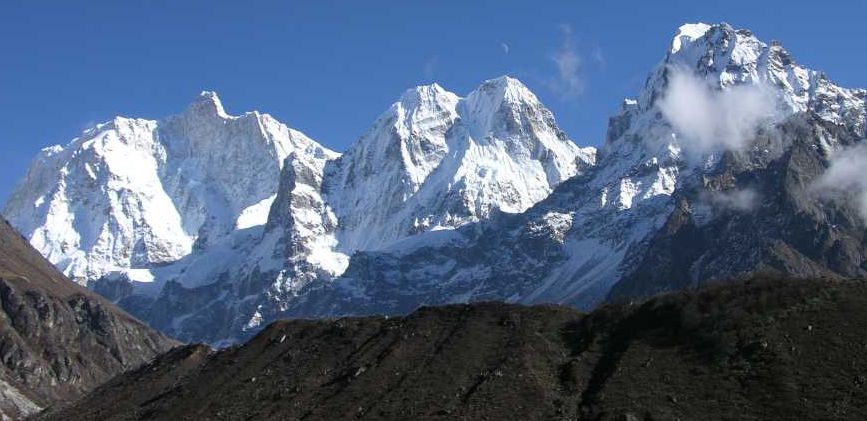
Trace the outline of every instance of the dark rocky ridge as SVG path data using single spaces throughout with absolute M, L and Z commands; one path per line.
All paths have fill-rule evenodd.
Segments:
M 50 405 L 60 404 L 75 399 L 117 374 L 140 365 L 175 346 L 176 342 L 147 327 L 98 295 L 75 284 L 62 275 L 3 219 L 0 223 L 0 323 L 0 380 L 3 392 L 0 396 L 0 411 L 6 417 L 17 418 Z
M 165 354 L 151 364 L 115 378 L 72 406 L 42 417 L 46 419 L 285 419 L 289 420 L 346 419 L 741 419 L 865 419 L 867 415 L 867 361 L 863 357 L 867 342 L 867 281 L 764 279 L 715 285 L 700 291 L 671 293 L 637 304 L 609 305 L 585 315 L 569 308 L 550 306 L 526 307 L 492 303 L 423 308 L 404 318 L 369 317 L 314 321 L 276 321 L 245 345 L 216 352 L 205 346 L 191 345 Z

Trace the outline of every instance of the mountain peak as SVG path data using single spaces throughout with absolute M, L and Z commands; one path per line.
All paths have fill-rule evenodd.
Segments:
M 766 53 L 768 49 L 768 45 L 757 38 L 749 29 L 735 29 L 726 22 L 711 25 L 703 23 L 685 24 L 680 27 L 674 37 L 666 61 L 666 65 L 676 65 L 705 70 L 709 74 L 726 72 L 725 67 L 729 64 L 738 67 L 755 67 L 757 63 Z
M 446 90 L 436 83 L 426 85 L 422 85 L 408 89 L 401 95 L 399 102 L 406 108 L 415 108 L 422 105 L 429 104 L 454 103 L 458 101 L 458 96 Z
M 503 76 L 488 80 L 483 83 L 466 97 L 466 108 L 471 115 L 476 115 L 475 120 L 481 122 L 488 122 L 482 125 L 486 127 L 494 119 L 494 115 L 503 107 L 512 108 L 520 104 L 526 104 L 535 107 L 541 106 L 539 100 L 526 86 L 517 79 L 507 76 Z
M 442 86 L 437 83 L 430 83 L 432 84 L 421 85 L 408 89 L 403 93 L 402 97 L 406 96 L 411 98 L 416 96 L 427 95 L 436 95 L 443 94 L 448 92 Z
M 755 36 L 750 30 L 736 29 L 724 22 L 715 24 L 697 23 L 688 23 L 679 27 L 664 58 L 647 80 L 646 84 L 639 97 L 640 109 L 647 109 L 665 95 L 669 80 L 673 72 L 690 75 L 718 88 L 726 88 L 736 85 L 756 85 L 770 82 L 771 87 L 777 85 L 780 80 L 784 86 L 793 80 L 800 86 L 793 90 L 806 93 L 808 81 L 802 79 L 804 69 L 795 69 L 794 62 L 780 46 L 770 47 Z
M 188 110 L 196 114 L 203 115 L 211 115 L 223 118 L 228 118 L 229 116 L 224 109 L 221 101 L 216 92 L 204 90 L 205 91 L 200 92 L 192 104 L 189 106 Z
M 503 75 L 498 77 L 487 80 L 483 82 L 483 85 L 506 86 L 507 87 L 511 85 L 524 87 L 524 85 L 517 79 L 508 75 Z
M 519 80 L 508 75 L 504 75 L 496 78 L 487 80 L 468 96 L 468 98 L 475 96 L 483 96 L 512 103 L 523 102 L 529 102 L 534 103 L 538 101 L 535 95 Z
M 672 41 L 670 51 L 673 54 L 677 53 L 685 43 L 690 43 L 704 36 L 710 29 L 711 25 L 699 22 L 700 23 L 687 23 L 680 26 Z

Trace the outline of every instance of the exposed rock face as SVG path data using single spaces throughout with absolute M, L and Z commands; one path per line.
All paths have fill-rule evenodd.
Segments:
M 103 298 L 71 282 L 59 272 L 3 220 L 0 224 L 0 317 L 0 412 L 4 418 L 19 418 L 51 406 L 67 403 L 121 372 L 135 368 L 178 344 L 174 341 L 145 326 Z
M 46 415 L 44 419 L 308 419 L 600 419 L 604 420 L 657 419 L 858 419 L 867 416 L 864 331 L 867 326 L 867 284 L 863 280 L 833 281 L 824 280 L 756 279 L 749 282 L 710 287 L 699 292 L 661 296 L 638 305 L 608 306 L 586 315 L 565 307 L 527 307 L 490 303 L 423 308 L 404 318 L 371 317 L 273 323 L 245 345 L 216 352 L 198 344 L 176 349 L 147 366 L 115 378 L 77 404 Z
M 774 132 L 759 135 L 752 151 L 726 153 L 717 167 L 685 185 L 674 195 L 677 207 L 665 224 L 649 241 L 632 270 L 608 293 L 611 299 L 651 295 L 660 291 L 693 287 L 709 280 L 756 272 L 769 272 L 799 276 L 862 277 L 867 273 L 867 231 L 857 205 L 844 201 L 822 199 L 815 183 L 828 168 L 828 146 L 840 150 L 854 145 L 863 138 L 848 128 L 826 121 L 812 113 L 794 115 L 778 126 Z M 779 151 L 769 157 L 766 151 L 774 149 Z

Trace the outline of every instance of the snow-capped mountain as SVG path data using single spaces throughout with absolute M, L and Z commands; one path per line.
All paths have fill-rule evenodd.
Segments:
M 503 215 L 447 233 L 430 232 L 386 249 L 355 254 L 346 272 L 332 283 L 307 287 L 283 317 L 408 312 L 420 305 L 485 300 L 503 300 L 525 303 L 557 302 L 588 308 L 605 299 L 625 299 L 757 271 L 771 271 L 797 276 L 863 276 L 867 270 L 865 223 L 854 201 L 824 199 L 814 188 L 838 152 L 861 142 L 865 134 L 865 90 L 839 88 L 822 73 L 800 66 L 779 43 L 764 44 L 748 30 L 737 30 L 728 25 L 689 24 L 679 28 L 662 62 L 651 74 L 637 100 L 625 99 L 621 112 L 610 119 L 607 138 L 594 168 L 559 185 L 548 197 L 522 214 Z
M 520 213 L 544 198 L 561 182 L 594 166 L 595 148 L 577 148 L 556 125 L 552 115 L 525 86 L 514 78 L 504 77 L 487 81 L 463 99 L 435 84 L 407 90 L 342 157 L 266 115 L 254 112 L 238 117 L 227 116 L 215 95 L 207 92 L 183 114 L 157 122 L 120 119 L 85 133 L 65 148 L 55 147 L 39 157 L 7 206 L 6 213 L 53 262 L 140 317 L 178 338 L 215 342 L 238 339 L 285 311 L 305 286 L 327 283 L 344 272 L 354 252 L 386 248 L 427 231 L 448 231 L 504 213 Z M 87 170 L 69 171 L 74 167 L 104 167 L 101 179 Z
M 748 31 L 726 25 L 687 24 L 681 27 L 637 98 L 624 100 L 621 111 L 611 118 L 603 149 L 577 148 L 556 125 L 553 116 L 524 85 L 508 76 L 488 81 L 462 99 L 435 84 L 408 90 L 341 156 L 260 113 L 228 117 L 213 94 L 205 94 L 184 114 L 159 121 L 118 119 L 87 132 L 66 147 L 49 148 L 40 155 L 6 207 L 6 214 L 52 261 L 153 326 L 182 339 L 220 343 L 239 341 L 275 318 L 409 312 L 420 305 L 496 299 L 524 303 L 558 302 L 587 308 L 607 299 L 625 299 L 758 271 L 815 276 L 862 276 L 867 270 L 864 192 L 849 191 L 832 197 L 817 188 L 841 153 L 864 143 L 866 91 L 839 87 L 823 74 L 798 64 L 778 42 L 764 43 Z
M 132 278 L 146 282 L 153 278 L 147 269 L 175 262 L 196 249 L 204 249 L 237 229 L 264 224 L 277 189 L 280 170 L 286 156 L 336 157 L 335 153 L 324 148 L 301 133 L 288 128 L 268 115 L 254 112 L 235 117 L 226 114 L 216 94 L 204 91 L 184 113 L 159 121 L 118 117 L 86 131 L 67 145 L 46 148 L 34 160 L 25 179 L 19 184 L 6 205 L 4 215 L 29 238 L 32 244 L 67 275 L 82 283 L 122 270 Z
M 487 81 L 465 98 L 460 98 L 435 84 L 408 90 L 345 155 L 329 165 L 325 191 L 341 222 L 339 246 L 346 251 L 377 249 L 407 235 L 432 229 L 450 228 L 487 218 L 495 210 L 511 213 L 521 212 L 548 195 L 553 187 L 594 163 L 595 148 L 578 149 L 557 126 L 552 115 L 524 85 L 509 76 Z
M 519 213 L 548 195 L 557 184 L 594 165 L 595 148 L 579 148 L 557 127 L 552 115 L 524 85 L 509 76 L 484 82 L 464 99 L 436 85 L 422 86 L 406 91 L 347 152 L 337 159 L 316 164 L 317 171 L 302 173 L 295 167 L 289 167 L 282 177 L 286 193 L 273 209 L 265 236 L 273 238 L 276 227 L 283 228 L 280 259 L 296 262 L 281 269 L 278 295 L 294 294 L 310 280 L 328 278 L 342 274 L 352 254 L 360 250 L 377 250 L 409 236 L 432 230 L 447 230 L 489 218 L 494 212 Z M 259 256 L 275 250 L 266 240 L 253 254 Z M 267 264 L 254 267 L 253 272 L 265 272 L 273 268 Z M 284 242 L 291 249 L 282 251 Z

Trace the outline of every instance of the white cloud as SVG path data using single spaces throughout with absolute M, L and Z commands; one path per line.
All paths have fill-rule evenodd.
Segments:
M 549 85 L 563 96 L 567 97 L 580 95 L 584 91 L 585 85 L 585 81 L 581 72 L 584 64 L 584 60 L 578 52 L 573 39 L 573 32 L 570 25 L 560 25 L 560 30 L 562 38 L 560 47 L 552 54 L 551 59 L 556 65 L 558 73 L 556 79 Z
M 731 150 L 743 149 L 755 135 L 758 128 L 761 124 L 777 116 L 776 100 L 772 90 L 762 85 L 737 85 L 723 90 L 715 89 L 704 80 L 695 76 L 688 70 L 672 67 L 669 70 L 668 86 L 665 95 L 659 102 L 659 107 L 663 115 L 674 128 L 682 145 L 690 152 L 699 154 L 716 150 L 720 148 Z
M 707 192 L 704 196 L 702 200 L 714 209 L 729 210 L 743 212 L 747 212 L 752 210 L 758 205 L 760 196 L 757 191 L 751 188 L 738 189 L 725 191 L 719 191 Z
M 430 79 L 434 76 L 438 62 L 438 56 L 433 56 L 427 60 L 424 64 L 423 69 L 423 75 L 426 79 Z
M 867 173 L 867 145 L 862 144 L 842 150 L 831 157 L 829 169 L 813 184 L 814 190 L 824 197 L 845 196 L 854 197 L 863 217 L 867 220 Z
M 594 62 L 599 66 L 604 68 L 606 65 L 606 61 L 601 49 L 599 46 L 597 46 L 593 48 L 592 53 L 592 57 Z
M 501 47 L 504 53 L 507 54 L 508 54 L 510 50 L 510 46 L 506 43 L 501 43 Z

